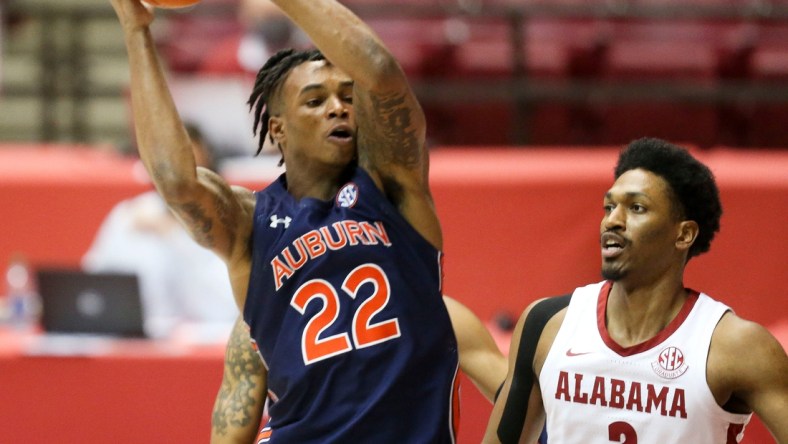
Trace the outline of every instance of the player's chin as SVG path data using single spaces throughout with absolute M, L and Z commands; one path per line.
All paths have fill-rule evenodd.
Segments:
M 616 264 L 611 264 L 603 262 L 601 269 L 601 275 L 605 280 L 616 281 L 623 279 L 626 275 L 626 271 L 622 268 Z
M 334 157 L 337 159 L 338 163 L 344 164 L 348 164 L 356 159 L 356 148 L 354 143 L 352 144 L 345 144 L 335 145 L 334 150 L 335 148 Z

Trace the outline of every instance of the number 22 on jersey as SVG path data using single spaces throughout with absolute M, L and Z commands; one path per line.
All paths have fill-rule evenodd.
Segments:
M 301 285 L 296 291 L 290 303 L 297 311 L 303 315 L 308 304 L 317 300 L 322 301 L 323 308 L 308 320 L 302 334 L 301 345 L 304 362 L 307 365 L 353 350 L 353 345 L 358 349 L 371 346 L 400 337 L 400 330 L 397 318 L 372 323 L 372 318 L 386 307 L 390 298 L 390 288 L 388 278 L 381 268 L 373 264 L 364 264 L 351 271 L 342 283 L 342 289 L 351 299 L 356 299 L 360 289 L 366 284 L 373 285 L 372 294 L 356 309 L 351 326 L 352 344 L 348 332 L 323 337 L 322 333 L 332 325 L 338 317 L 340 308 L 340 297 L 335 288 L 327 281 L 320 279 L 313 279 Z

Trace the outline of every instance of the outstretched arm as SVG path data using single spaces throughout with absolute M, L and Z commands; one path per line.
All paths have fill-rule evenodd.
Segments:
M 267 384 L 267 373 L 258 355 L 253 349 L 249 340 L 249 331 L 240 316 L 235 324 L 226 348 L 223 379 L 214 405 L 211 424 L 211 444 L 250 444 L 257 434 L 266 396 Z
M 504 380 L 507 370 L 507 362 L 488 330 L 477 316 L 469 309 L 459 302 L 445 295 L 444 302 L 448 311 L 458 344 L 460 368 L 471 380 L 486 398 L 492 402 L 496 392 Z
M 168 88 L 149 27 L 153 20 L 153 11 L 138 0 L 111 0 L 123 29 L 131 76 L 131 99 L 140 156 L 157 189 L 178 218 L 201 245 L 211 249 L 230 263 L 245 248 L 245 239 L 251 231 L 251 213 L 254 201 L 249 190 L 233 189 L 216 174 L 206 169 L 197 167 L 192 150 L 192 143 L 179 116 Z
M 305 32 L 329 61 L 349 75 L 354 82 L 353 106 L 358 126 L 357 145 L 360 166 L 366 169 L 403 215 L 425 238 L 438 248 L 442 248 L 442 237 L 428 187 L 428 155 L 425 145 L 426 124 L 424 114 L 399 64 L 377 35 L 352 12 L 335 0 L 272 0 Z

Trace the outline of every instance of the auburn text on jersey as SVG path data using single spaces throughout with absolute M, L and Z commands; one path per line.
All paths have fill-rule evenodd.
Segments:
M 368 221 L 342 220 L 307 232 L 296 239 L 271 261 L 276 290 L 280 289 L 284 281 L 292 276 L 309 261 L 323 255 L 330 250 L 338 250 L 350 246 L 365 246 L 381 244 L 388 247 L 391 243 L 382 222 L 378 221 L 372 223 Z

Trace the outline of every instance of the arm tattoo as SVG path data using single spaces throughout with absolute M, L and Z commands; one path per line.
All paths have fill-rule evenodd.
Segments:
M 197 242 L 209 248 L 214 247 L 214 240 L 211 234 L 213 223 L 212 219 L 199 204 L 192 202 L 177 205 L 177 211 L 184 219 L 189 226 L 192 227 L 192 232 Z
M 212 427 L 215 434 L 224 436 L 228 434 L 230 428 L 247 426 L 254 421 L 260 421 L 256 413 L 262 410 L 262 406 L 257 404 L 264 402 L 264 396 L 254 397 L 255 393 L 259 393 L 261 389 L 258 384 L 260 375 L 263 371 L 261 360 L 249 343 L 249 333 L 240 323 L 234 329 L 227 349 L 225 362 L 224 375 L 212 417 Z
M 225 228 L 225 231 L 228 235 L 228 241 L 230 245 L 234 245 L 236 237 L 236 226 L 229 207 L 226 202 L 217 196 L 215 199 L 215 203 L 217 211 L 217 217 L 221 226 Z
M 404 93 L 398 93 L 385 96 L 371 96 L 372 111 L 375 115 L 373 133 L 381 135 L 375 138 L 375 143 L 380 145 L 380 153 L 389 161 L 411 167 L 418 165 L 421 161 L 421 149 L 416 132 L 412 127 L 413 123 L 411 117 L 412 109 L 406 102 Z

